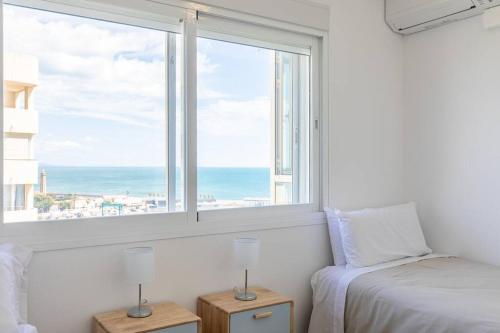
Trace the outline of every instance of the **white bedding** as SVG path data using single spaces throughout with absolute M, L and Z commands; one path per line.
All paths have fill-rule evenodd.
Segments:
M 37 333 L 36 328 L 27 324 L 27 283 L 26 276 L 28 266 L 32 256 L 32 251 L 28 248 L 9 243 L 0 244 L 0 333 Z
M 341 236 L 340 237 L 347 264 L 356 267 L 365 267 L 409 257 L 417 257 L 432 253 L 431 249 L 427 246 L 416 211 L 415 203 L 410 203 L 382 208 L 372 208 L 356 211 L 339 213 L 338 223 Z
M 344 333 L 344 317 L 347 292 L 350 282 L 360 275 L 388 268 L 402 265 L 426 259 L 442 257 L 449 257 L 446 255 L 434 254 L 430 254 L 419 257 L 411 257 L 371 266 L 367 267 L 357 268 L 348 267 L 345 265 L 327 267 L 314 274 L 311 281 L 313 292 L 313 309 L 309 329 L 309 333 Z
M 37 329 L 33 326 L 28 324 L 22 324 L 18 326 L 19 333 L 38 333 Z

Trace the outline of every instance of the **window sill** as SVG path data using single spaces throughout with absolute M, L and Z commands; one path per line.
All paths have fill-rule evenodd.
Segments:
M 141 217 L 142 222 L 137 219 L 115 218 L 113 222 L 95 222 L 91 221 L 69 222 L 44 222 L 5 224 L 0 226 L 0 242 L 13 242 L 25 245 L 36 251 L 48 251 L 139 242 L 222 234 L 288 228 L 304 226 L 326 224 L 326 219 L 323 212 L 307 212 L 299 214 L 285 214 L 278 217 L 273 217 L 253 219 L 240 219 L 236 221 L 220 221 L 192 223 L 174 221 L 169 223 L 159 216 L 153 219 Z

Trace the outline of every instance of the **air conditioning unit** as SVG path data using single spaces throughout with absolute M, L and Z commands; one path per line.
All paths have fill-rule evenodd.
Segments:
M 393 31 L 400 34 L 407 35 L 439 26 L 451 22 L 463 19 L 483 13 L 483 11 L 489 8 L 500 5 L 500 0 L 386 0 L 386 21 Z

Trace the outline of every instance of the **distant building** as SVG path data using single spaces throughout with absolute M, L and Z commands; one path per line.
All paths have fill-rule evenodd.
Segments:
M 42 195 L 46 195 L 47 193 L 47 172 L 44 170 L 43 169 L 40 173 L 40 177 L 39 182 L 40 191 L 39 191 Z
M 38 180 L 38 164 L 34 157 L 34 138 L 38 131 L 38 115 L 33 105 L 33 92 L 38 83 L 39 64 L 36 58 L 24 55 L 6 53 L 4 57 L 4 155 L 4 212 L 5 222 L 32 221 L 37 219 L 38 213 L 34 206 L 34 186 Z

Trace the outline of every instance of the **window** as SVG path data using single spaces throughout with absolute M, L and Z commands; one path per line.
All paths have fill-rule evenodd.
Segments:
M 179 211 L 184 210 L 183 175 L 182 118 L 180 78 L 182 39 L 177 33 L 4 4 L 3 11 L 4 33 L 4 158 L 5 173 L 4 186 L 5 222 L 48 220 Z
M 8 185 L 5 190 L 4 201 L 5 208 L 7 211 L 11 211 L 24 210 L 26 207 L 26 185 Z
M 319 211 L 319 169 L 320 52 L 318 38 L 311 35 L 250 23 L 244 15 L 241 21 L 224 16 L 204 14 L 155 2 L 139 3 L 132 2 L 116 7 L 103 0 L 72 3 L 61 0 L 6 0 L 2 4 L 3 42 L 3 192 L 4 222 L 29 222 L 99 218 L 102 223 L 127 221 L 152 224 L 167 222 L 172 224 L 223 219 L 237 214 L 249 220 L 288 213 Z
M 309 56 L 249 45 L 207 38 L 198 38 L 198 207 L 202 210 L 211 209 L 282 205 L 309 202 L 309 96 Z

